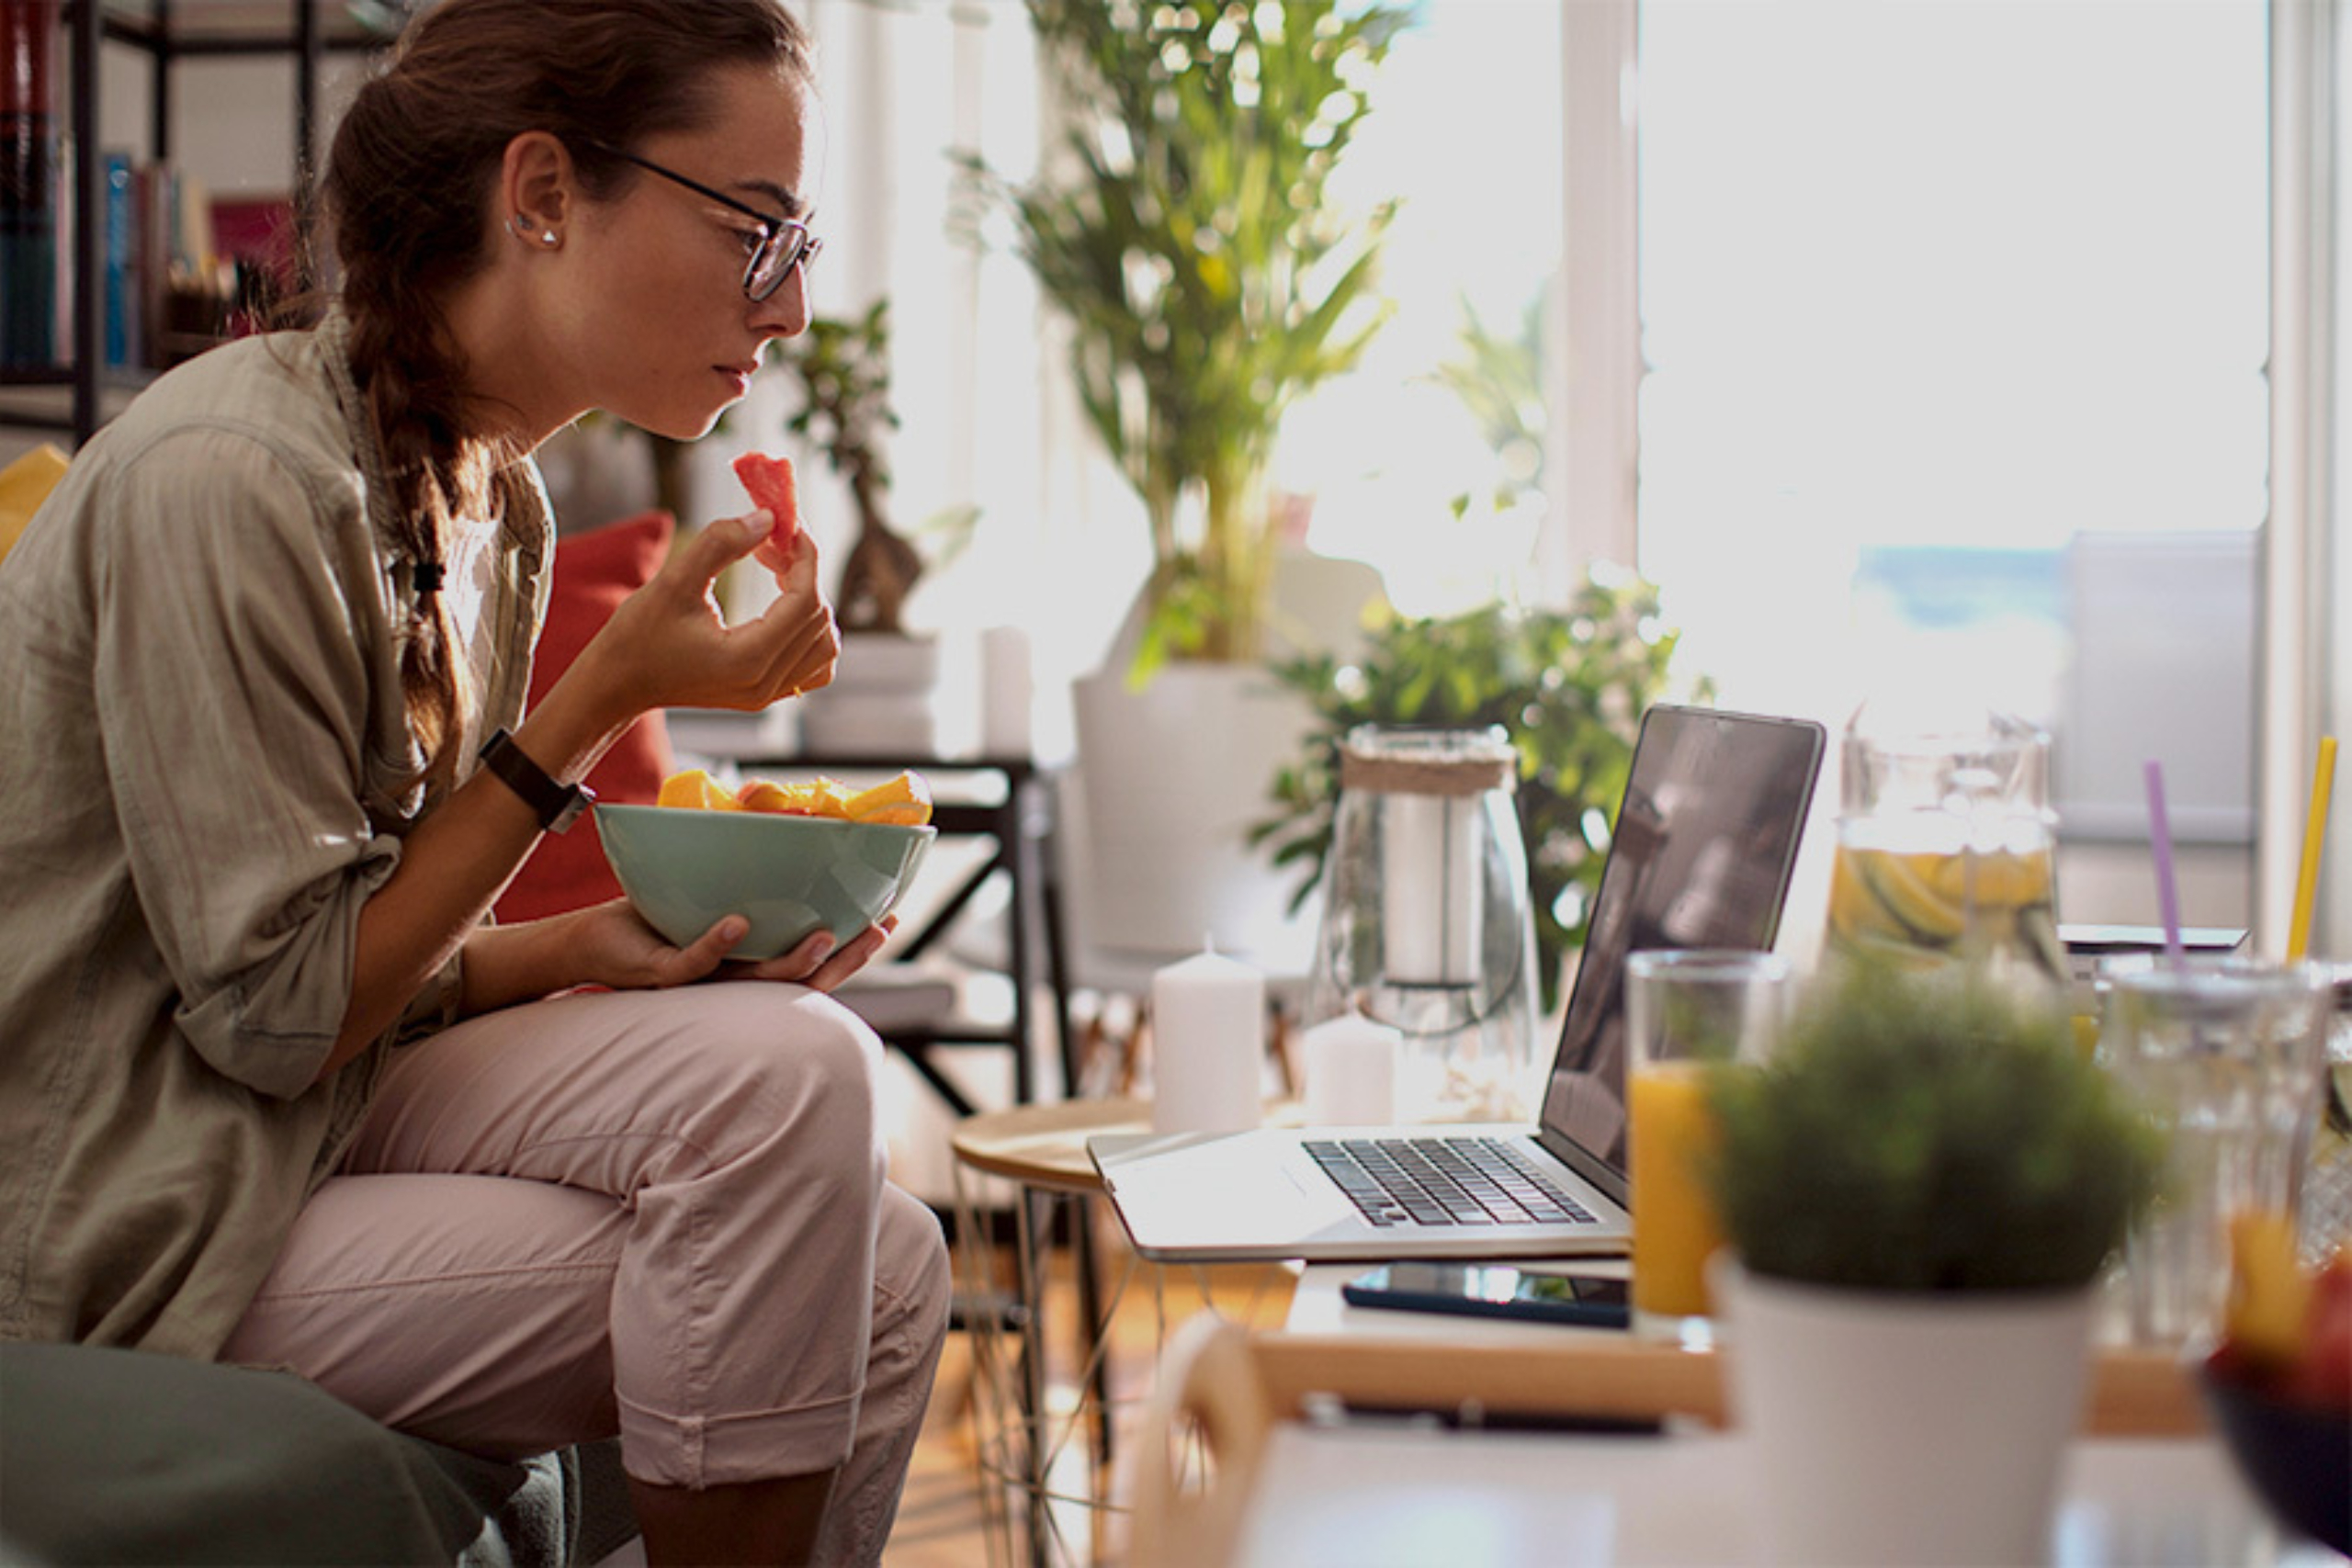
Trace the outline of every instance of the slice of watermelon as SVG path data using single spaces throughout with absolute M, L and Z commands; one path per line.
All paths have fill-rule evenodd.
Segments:
M 776 520 L 771 539 L 780 548 L 790 546 L 797 532 L 797 484 L 791 460 L 750 451 L 734 459 L 732 468 L 756 507 L 767 509 Z

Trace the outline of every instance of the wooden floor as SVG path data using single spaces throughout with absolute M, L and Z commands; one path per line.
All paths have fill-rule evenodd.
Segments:
M 988 1568 L 1028 1562 L 1026 1540 L 1008 1543 L 983 1500 L 979 1460 L 989 1439 L 989 1400 L 974 1382 L 1001 1362 L 961 1333 L 951 1335 L 895 1528 L 884 1555 L 885 1568 Z M 1116 1303 L 1105 1361 L 1114 1414 L 1114 1444 L 1148 1390 L 1161 1337 L 1208 1302 L 1220 1314 L 1258 1326 L 1279 1325 L 1289 1303 L 1294 1276 L 1279 1266 L 1165 1271 L 1136 1263 L 1114 1224 L 1098 1235 L 1103 1279 Z M 1078 1401 L 1082 1356 L 1073 1271 L 1067 1248 L 1057 1250 L 1046 1300 L 1048 1406 L 1067 1409 Z M 1065 1527 L 1052 1561 L 1107 1565 L 1118 1562 L 1119 1520 L 1092 1532 L 1077 1510 L 1064 1509 Z M 971 1258 L 958 1261 L 958 1280 L 970 1280 Z M 1080 1475 L 1058 1484 L 1083 1487 L 1082 1466 Z

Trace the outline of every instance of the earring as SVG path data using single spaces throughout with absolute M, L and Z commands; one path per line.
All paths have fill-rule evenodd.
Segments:
M 542 244 L 552 247 L 558 243 L 559 236 L 555 231 L 548 229 L 540 235 Z
M 544 245 L 554 246 L 560 242 L 557 232 L 550 228 L 542 231 L 535 230 L 530 221 L 524 214 L 517 212 L 512 216 L 507 226 L 510 231 L 519 239 L 526 241 L 537 239 Z

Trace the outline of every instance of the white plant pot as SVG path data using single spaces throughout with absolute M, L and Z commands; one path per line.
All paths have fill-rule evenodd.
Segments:
M 2050 1561 L 2054 1513 L 2067 1443 L 2082 1419 L 2097 1296 L 2093 1288 L 2046 1295 L 1932 1295 L 1828 1289 L 1749 1275 L 1725 1254 L 1712 1268 L 1714 1298 L 1724 1304 L 1729 1404 L 1747 1452 L 1753 1501 L 1768 1561 L 1790 1564 L 2035 1564 Z
M 845 633 L 832 682 L 797 699 L 803 746 L 820 755 L 910 753 L 927 756 L 937 749 L 940 650 L 937 637 L 871 633 Z
M 1141 690 L 1130 688 L 1124 666 L 1080 678 L 1072 683 L 1084 824 L 1079 928 L 1091 944 L 1144 953 L 1198 953 L 1205 937 L 1219 951 L 1275 973 L 1306 972 L 1318 906 L 1311 897 L 1295 917 L 1286 912 L 1296 874 L 1274 869 L 1266 852 L 1248 843 L 1248 829 L 1274 812 L 1269 787 L 1279 764 L 1296 753 L 1313 719 L 1309 705 L 1258 666 L 1164 665 Z

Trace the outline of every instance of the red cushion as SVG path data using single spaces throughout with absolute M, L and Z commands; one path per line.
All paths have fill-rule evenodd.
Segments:
M 529 685 L 529 702 L 535 705 L 627 596 L 650 578 L 667 557 L 675 525 L 670 513 L 655 511 L 557 541 L 548 610 L 536 650 Z M 583 817 L 566 835 L 545 835 L 494 907 L 502 923 L 536 919 L 617 897 L 622 892 L 603 853 L 592 817 Z M 664 718 L 659 711 L 643 716 L 620 737 L 587 777 L 587 784 L 602 799 L 626 803 L 650 803 L 674 763 Z

